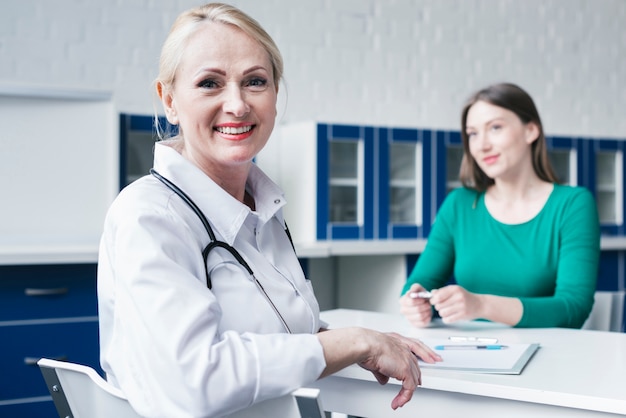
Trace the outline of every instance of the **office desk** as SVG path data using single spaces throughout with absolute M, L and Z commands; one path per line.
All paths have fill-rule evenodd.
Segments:
M 468 336 L 497 337 L 501 343 L 540 343 L 541 346 L 520 375 L 497 375 L 422 368 L 422 386 L 416 390 L 412 400 L 402 408 L 394 412 L 389 405 L 399 389 L 400 382 L 393 380 L 386 385 L 379 385 L 372 374 L 354 365 L 317 382 L 314 386 L 321 389 L 321 399 L 325 409 L 370 418 L 413 417 L 534 417 L 614 417 L 626 414 L 626 334 L 553 328 L 537 329 L 517 329 L 485 322 L 468 322 L 456 325 L 435 324 L 427 329 L 412 328 L 402 316 L 352 310 L 339 309 L 322 312 L 321 317 L 333 328 L 348 326 L 361 326 L 388 332 L 396 332 L 415 338 L 447 338 L 451 336 Z

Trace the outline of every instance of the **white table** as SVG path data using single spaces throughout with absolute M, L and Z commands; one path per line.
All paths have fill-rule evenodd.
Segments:
M 425 329 L 412 328 L 402 316 L 354 310 L 339 309 L 323 312 L 321 316 L 333 328 L 348 326 L 361 326 L 388 332 L 392 331 L 416 338 L 446 338 L 453 336 L 497 337 L 502 343 L 538 343 L 542 345 L 520 375 L 505 375 L 483 374 L 436 369 L 422 369 L 422 386 L 416 390 L 410 403 L 395 411 L 390 408 L 391 401 L 398 391 L 400 382 L 393 380 L 386 385 L 379 385 L 373 375 L 357 366 L 352 366 L 317 382 L 314 386 L 321 389 L 321 398 L 324 408 L 331 411 L 371 418 L 406 417 L 525 417 L 541 418 L 546 417 L 614 417 L 626 414 L 626 334 L 554 328 L 517 329 L 484 322 L 467 322 L 457 325 L 437 324 Z

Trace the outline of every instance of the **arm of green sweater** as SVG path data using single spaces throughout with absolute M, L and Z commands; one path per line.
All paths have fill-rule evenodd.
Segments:
M 454 243 L 452 231 L 454 219 L 454 191 L 443 203 L 438 213 L 428 238 L 426 246 L 423 252 L 419 257 L 417 262 L 402 290 L 401 295 L 404 295 L 414 283 L 418 283 L 428 290 L 436 289 L 446 284 L 453 271 L 454 261 Z
M 580 188 L 580 192 L 572 195 L 571 200 L 565 207 L 563 215 L 560 219 L 560 238 L 558 267 L 555 294 L 551 297 L 527 298 L 520 298 L 524 309 L 523 317 L 517 325 L 519 327 L 560 327 L 579 328 L 583 325 L 589 314 L 593 305 L 594 295 L 596 289 L 600 248 L 600 236 L 597 209 L 594 198 L 588 190 Z

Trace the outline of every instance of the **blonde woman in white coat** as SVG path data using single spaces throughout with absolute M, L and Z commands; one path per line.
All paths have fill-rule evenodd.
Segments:
M 441 359 L 418 340 L 361 328 L 326 330 L 319 318 L 319 309 L 310 282 L 305 278 L 286 231 L 281 208 L 285 202 L 282 191 L 251 161 L 267 142 L 274 125 L 278 87 L 282 74 L 282 58 L 273 41 L 256 22 L 236 8 L 221 4 L 209 4 L 183 13 L 175 22 L 163 47 L 156 87 L 169 122 L 179 128 L 178 136 L 156 143 L 153 173 L 135 182 L 122 191 L 108 212 L 100 250 L 98 288 L 101 341 L 101 362 L 109 381 L 122 390 L 138 413 L 147 417 L 196 417 L 223 416 L 266 399 L 279 397 L 354 363 L 372 371 L 382 384 L 392 377 L 402 381 L 402 389 L 390 403 L 393 410 L 407 403 L 421 381 L 418 357 L 430 363 Z M 213 238 L 218 243 L 205 252 Z

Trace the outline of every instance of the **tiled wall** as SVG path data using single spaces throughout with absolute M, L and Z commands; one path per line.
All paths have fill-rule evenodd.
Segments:
M 625 0 L 407 0 L 240 0 L 232 2 L 259 20 L 276 39 L 286 58 L 286 82 L 282 90 L 280 115 L 282 121 L 321 120 L 346 123 L 457 129 L 461 104 L 472 91 L 491 82 L 506 80 L 521 84 L 535 97 L 550 134 L 623 138 L 626 130 L 626 31 L 622 28 L 626 18 Z M 87 0 L 20 0 L 2 8 L 0 15 L 0 86 L 21 84 L 29 86 L 70 87 L 111 90 L 119 112 L 151 115 L 154 105 L 151 83 L 155 76 L 160 45 L 177 13 L 200 2 L 196 0 L 115 0 L 107 2 Z

